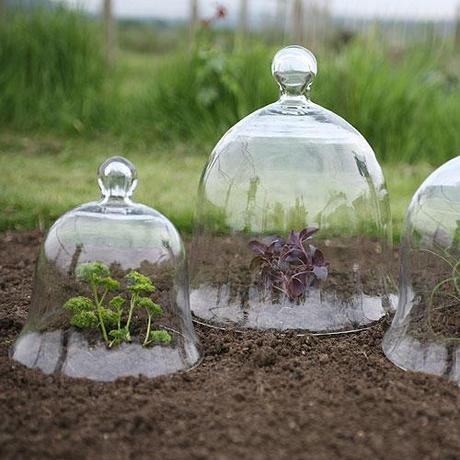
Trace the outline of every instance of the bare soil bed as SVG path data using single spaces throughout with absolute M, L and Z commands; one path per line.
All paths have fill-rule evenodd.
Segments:
M 204 354 L 203 364 L 190 372 L 150 380 L 145 378 L 124 378 L 108 385 L 54 375 L 48 376 L 9 360 L 8 350 L 22 328 L 29 306 L 34 262 L 41 237 L 37 232 L 9 233 L 0 236 L 0 458 L 118 459 L 273 459 L 287 458 L 334 459 L 460 459 L 460 388 L 440 378 L 403 372 L 386 360 L 381 350 L 382 335 L 388 325 L 386 320 L 372 329 L 351 335 L 320 337 L 305 337 L 294 331 L 286 333 L 228 332 L 197 326 Z

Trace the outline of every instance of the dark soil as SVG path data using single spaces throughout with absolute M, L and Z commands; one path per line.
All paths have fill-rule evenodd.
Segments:
M 413 335 L 422 340 L 427 337 L 431 339 L 434 335 L 438 340 L 456 343 L 460 340 L 460 305 L 458 301 L 458 293 L 454 282 L 445 283 L 439 290 L 434 289 L 441 281 L 452 279 L 452 268 L 438 255 L 434 252 L 419 252 L 413 251 L 406 276 L 410 277 L 414 291 L 414 298 L 419 299 L 413 309 L 411 328 Z M 455 263 L 455 258 L 450 262 Z M 442 255 L 442 251 L 437 252 Z
M 121 459 L 135 458 L 188 459 L 281 459 L 358 459 L 368 458 L 407 459 L 460 459 L 460 388 L 440 378 L 403 372 L 386 360 L 381 350 L 381 342 L 386 323 L 358 334 L 335 337 L 305 337 L 294 333 L 236 333 L 196 327 L 202 342 L 204 357 L 202 364 L 190 372 L 151 380 L 144 378 L 127 378 L 108 384 L 44 375 L 37 370 L 28 369 L 8 359 L 8 351 L 26 319 L 30 300 L 32 271 L 40 237 L 37 233 L 5 234 L 0 239 L 0 458 Z

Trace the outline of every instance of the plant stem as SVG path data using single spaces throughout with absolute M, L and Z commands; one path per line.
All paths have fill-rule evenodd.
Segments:
M 453 268 L 452 273 L 452 275 L 454 283 L 455 288 L 457 292 L 457 294 L 460 294 L 460 289 L 459 282 L 457 274 L 458 268 L 460 264 L 460 260 L 458 261 L 457 261 Z
M 130 307 L 127 320 L 126 327 L 128 331 L 128 340 L 131 340 L 129 327 L 130 327 L 133 312 L 135 304 L 137 300 L 137 294 L 133 293 L 130 302 Z
M 109 341 L 104 321 L 103 320 L 101 310 L 101 303 L 105 296 L 107 292 L 107 290 L 102 296 L 101 300 L 98 299 L 97 288 L 97 287 L 92 281 L 91 286 L 93 294 L 95 300 L 97 313 L 103 337 L 107 345 L 109 344 Z
M 446 257 L 444 257 L 433 251 L 428 249 L 422 249 L 422 251 L 427 252 L 438 257 L 448 264 L 451 268 L 454 268 L 454 264 L 449 261 Z
M 148 321 L 146 333 L 145 339 L 143 343 L 143 346 L 145 346 L 149 343 L 148 341 L 150 333 L 151 325 L 151 320 L 152 316 L 150 312 L 147 310 L 148 317 Z

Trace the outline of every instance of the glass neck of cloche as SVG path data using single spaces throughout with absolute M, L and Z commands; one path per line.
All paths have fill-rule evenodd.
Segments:
M 121 206 L 129 206 L 133 204 L 132 200 L 127 196 L 123 196 L 105 195 L 107 196 L 103 196 L 100 202 L 101 205 L 108 206 L 120 207 Z
M 280 91 L 280 97 L 279 101 L 281 104 L 298 105 L 306 105 L 310 100 L 310 87 L 299 88 L 297 87 L 282 87 Z
M 306 105 L 310 100 L 311 99 L 307 96 L 309 95 L 301 94 L 282 93 L 280 95 L 279 102 L 284 105 L 284 104 L 293 105 Z

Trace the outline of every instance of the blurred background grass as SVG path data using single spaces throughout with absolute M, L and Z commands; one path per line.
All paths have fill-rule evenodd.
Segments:
M 113 154 L 123 154 L 135 162 L 140 172 L 139 198 L 161 210 L 183 231 L 190 231 L 194 194 L 201 170 L 214 144 L 229 127 L 245 115 L 277 98 L 277 90 L 269 71 L 272 57 L 281 41 L 265 32 L 247 34 L 244 43 L 234 30 L 206 24 L 197 29 L 191 43 L 185 25 L 166 27 L 133 21 L 119 22 L 116 61 L 108 64 L 104 52 L 104 39 L 98 18 L 61 7 L 45 8 L 10 9 L 0 24 L 0 205 L 2 211 L 0 230 L 46 227 L 60 214 L 72 206 L 96 197 L 95 169 L 101 160 Z M 434 167 L 453 157 L 459 151 L 460 137 L 457 126 L 460 119 L 460 56 L 456 47 L 432 31 L 422 38 L 396 44 L 384 39 L 378 23 L 359 33 L 347 34 L 338 29 L 327 39 L 313 47 L 319 61 L 319 73 L 312 91 L 313 100 L 344 117 L 368 138 L 384 168 L 391 195 L 396 237 L 408 202 L 415 189 Z

